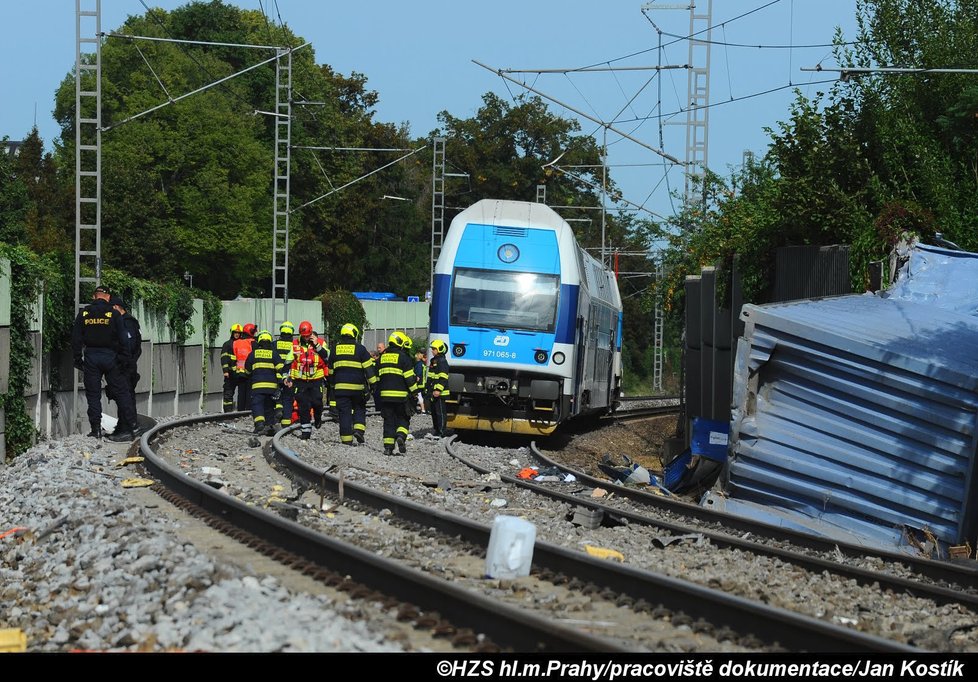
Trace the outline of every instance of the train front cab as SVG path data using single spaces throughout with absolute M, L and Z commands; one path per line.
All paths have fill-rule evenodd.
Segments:
M 457 268 L 454 277 L 455 285 L 450 315 L 449 344 L 451 357 L 449 427 L 456 429 L 489 431 L 536 435 L 549 435 L 570 412 L 570 377 L 574 366 L 573 343 L 558 342 L 555 333 L 561 311 L 560 298 L 574 296 L 572 291 L 562 291 L 557 274 L 514 272 L 504 275 L 500 272 Z M 523 299 L 535 299 L 534 311 L 506 309 L 504 299 L 517 297 L 517 291 L 528 287 L 536 291 Z

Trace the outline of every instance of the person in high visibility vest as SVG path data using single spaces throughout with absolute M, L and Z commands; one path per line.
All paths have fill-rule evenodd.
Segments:
M 312 325 L 309 321 L 302 321 L 299 326 L 299 337 L 294 342 L 290 372 L 293 391 L 298 403 L 298 416 L 300 423 L 300 438 L 307 441 L 311 436 L 313 423 L 318 430 L 322 424 L 323 398 L 323 389 L 328 372 L 329 353 L 318 336 L 313 330 Z
M 243 372 L 250 379 L 251 409 L 254 422 L 254 434 L 274 435 L 275 431 L 274 423 L 270 418 L 274 413 L 274 406 L 283 383 L 287 378 L 284 362 L 273 344 L 272 336 L 268 331 L 262 330 L 257 337 L 254 348 L 246 360 Z
M 274 344 L 287 369 L 291 367 L 293 360 L 293 350 L 295 329 L 291 322 L 287 321 L 280 324 L 280 335 Z M 279 423 L 282 428 L 289 426 L 292 422 L 292 412 L 291 408 L 294 398 L 293 390 L 290 382 L 283 386 L 279 399 L 275 407 L 275 414 Z
M 446 343 L 437 339 L 431 342 L 430 347 L 433 353 L 429 366 L 427 384 L 433 423 L 433 434 L 439 437 L 444 437 L 448 435 L 445 402 L 449 395 L 448 383 L 450 368 L 446 355 L 448 349 Z
M 238 411 L 249 410 L 251 406 L 250 397 L 250 379 L 244 371 L 246 361 L 253 349 L 254 337 L 257 327 L 252 322 L 243 326 L 241 336 L 234 342 L 232 347 L 235 359 L 234 372 L 238 393 L 237 407 Z
M 328 368 L 329 382 L 336 398 L 341 443 L 353 446 L 365 443 L 366 413 L 366 399 L 371 387 L 378 381 L 376 374 L 374 361 L 369 352 L 358 340 L 360 330 L 350 322 L 342 326 L 339 339 L 333 344 L 329 354 Z
M 408 335 L 396 330 L 389 338 L 387 347 L 380 357 L 378 373 L 379 381 L 375 389 L 375 402 L 380 409 L 383 419 L 383 442 L 385 455 L 393 455 L 395 443 L 400 454 L 406 454 L 406 442 L 410 417 L 417 410 L 416 395 L 420 389 L 416 378 L 410 353 L 412 342 Z
M 243 334 L 243 326 L 237 322 L 230 327 L 230 338 L 223 344 L 221 352 L 221 361 L 223 376 L 223 413 L 234 411 L 234 392 L 239 385 L 236 367 L 236 357 L 234 351 L 234 344 Z

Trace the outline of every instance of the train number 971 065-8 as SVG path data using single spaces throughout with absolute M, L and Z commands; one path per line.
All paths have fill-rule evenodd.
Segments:
M 483 357 L 489 357 L 513 360 L 517 360 L 517 354 L 515 351 L 511 351 L 491 349 L 483 349 Z

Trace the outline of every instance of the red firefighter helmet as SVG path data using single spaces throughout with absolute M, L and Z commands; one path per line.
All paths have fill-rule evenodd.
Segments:
M 299 326 L 299 335 L 302 337 L 307 337 L 312 333 L 313 329 L 311 322 L 307 321 L 302 321 Z
M 254 338 L 256 334 L 257 330 L 256 324 L 252 323 L 248 323 L 243 326 L 243 330 L 245 334 L 247 334 L 250 338 Z

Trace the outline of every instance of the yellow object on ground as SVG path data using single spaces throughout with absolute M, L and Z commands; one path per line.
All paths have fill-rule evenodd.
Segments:
M 606 559 L 612 559 L 624 562 L 624 555 L 618 551 L 610 549 L 597 547 L 589 545 L 585 545 L 585 548 L 588 554 L 597 558 Z
M 19 653 L 26 652 L 27 644 L 27 640 L 26 636 L 20 628 L 9 628 L 7 629 L 0 629 L 0 652 L 7 653 Z
M 155 484 L 155 481 L 143 478 L 129 478 L 131 479 L 126 479 L 121 482 L 122 487 L 126 488 L 145 487 L 151 486 Z
M 131 464 L 141 463 L 145 461 L 143 457 L 129 457 L 119 462 L 117 466 L 121 467 L 126 465 Z

